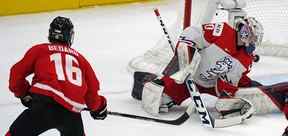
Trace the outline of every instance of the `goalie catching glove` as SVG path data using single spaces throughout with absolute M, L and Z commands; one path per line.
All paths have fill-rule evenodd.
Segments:
M 222 118 L 227 118 L 239 116 L 240 117 L 244 120 L 250 118 L 253 114 L 255 110 L 254 109 L 252 104 L 248 101 L 244 99 L 240 98 L 222 98 L 217 100 L 216 105 L 215 107 L 217 111 L 221 114 Z
M 217 90 L 219 94 L 219 98 L 216 103 L 215 107 L 222 119 L 227 119 L 227 122 L 224 123 L 232 123 L 234 121 L 240 123 L 247 119 L 248 119 L 254 114 L 255 110 L 251 102 L 245 99 L 241 98 L 237 98 L 236 99 L 235 94 L 238 89 L 238 88 L 232 85 L 228 84 L 223 80 L 219 79 L 218 81 L 217 79 Z

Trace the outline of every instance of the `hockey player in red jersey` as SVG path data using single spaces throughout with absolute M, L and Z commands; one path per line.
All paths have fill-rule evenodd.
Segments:
M 38 135 L 50 129 L 56 129 L 64 136 L 84 136 L 83 124 L 80 112 L 87 106 L 93 118 L 103 120 L 107 116 L 106 103 L 106 98 L 98 94 L 99 88 L 99 82 L 92 68 L 86 59 L 77 51 L 71 48 L 74 34 L 73 25 L 69 18 L 62 17 L 58 16 L 50 24 L 49 34 L 48 38 L 50 43 L 45 43 L 36 45 L 29 49 L 21 60 L 14 65 L 13 66 L 10 71 L 9 88 L 14 95 L 21 100 L 22 104 L 27 107 L 13 123 L 10 127 L 6 135 L 7 136 L 30 136 Z M 31 85 L 25 78 L 32 74 L 34 74 Z

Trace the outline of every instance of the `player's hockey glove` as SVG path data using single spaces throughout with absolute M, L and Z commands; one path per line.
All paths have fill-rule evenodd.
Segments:
M 28 108 L 30 108 L 32 104 L 32 97 L 30 93 L 26 94 L 25 96 L 21 97 L 20 98 L 22 105 Z
M 234 97 L 235 94 L 238 89 L 237 87 L 232 85 L 232 84 L 226 82 L 226 81 L 220 79 L 218 80 L 217 81 L 217 89 L 219 93 L 219 97 L 222 98 L 229 98 Z
M 94 111 L 90 111 L 90 114 L 93 119 L 98 120 L 104 120 L 107 116 L 107 106 L 106 99 L 104 99 L 104 103 L 102 107 L 101 108 Z
M 256 54 L 254 55 L 253 56 L 253 61 L 257 63 L 258 61 L 259 63 L 260 57 L 260 56 Z

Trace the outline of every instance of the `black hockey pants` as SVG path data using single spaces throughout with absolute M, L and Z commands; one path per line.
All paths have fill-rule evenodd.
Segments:
M 33 97 L 32 106 L 29 108 L 23 111 L 13 123 L 10 127 L 9 131 L 10 131 L 11 136 L 37 136 L 46 131 L 50 129 L 57 129 L 61 134 L 61 136 L 84 136 L 84 132 L 82 119 L 80 114 L 69 111 L 55 102 L 49 98 L 45 96 L 39 95 L 34 95 Z

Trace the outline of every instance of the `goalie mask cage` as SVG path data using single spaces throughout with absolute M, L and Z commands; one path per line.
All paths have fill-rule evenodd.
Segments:
M 254 17 L 261 22 L 264 28 L 264 35 L 263 40 L 261 46 L 257 47 L 256 53 L 260 55 L 273 56 L 288 57 L 288 0 L 246 0 L 246 7 L 242 9 L 244 9 L 249 17 Z M 153 73 L 158 75 L 162 75 L 162 72 L 171 59 L 173 55 L 173 53 L 168 43 L 167 39 L 163 36 L 156 44 L 153 48 L 147 51 L 143 54 L 134 58 L 130 61 L 128 65 L 129 72 L 140 71 Z M 212 1 L 210 0 L 178 0 L 174 3 L 179 5 L 175 11 L 178 15 L 177 20 L 172 26 L 168 27 L 168 30 L 171 38 L 174 43 L 177 43 L 177 38 L 183 29 L 191 25 L 197 25 L 202 24 L 205 20 L 204 15 L 207 9 L 209 8 L 207 3 Z M 220 9 L 215 11 L 211 22 L 219 22 L 228 21 L 228 12 Z

